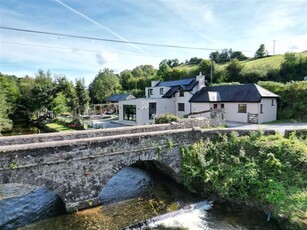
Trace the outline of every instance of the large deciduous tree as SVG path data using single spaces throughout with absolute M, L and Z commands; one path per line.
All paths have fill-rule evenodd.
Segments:
M 240 82 L 240 83 L 244 82 L 242 71 L 243 67 L 241 63 L 236 59 L 232 59 L 226 68 L 226 80 L 229 82 Z
M 107 68 L 106 68 L 102 71 L 100 70 L 93 81 L 90 85 L 89 87 L 91 100 L 93 103 L 98 103 L 105 102 L 108 97 L 115 93 L 119 92 L 121 87 L 119 83 L 119 79 L 114 73 L 114 71 Z

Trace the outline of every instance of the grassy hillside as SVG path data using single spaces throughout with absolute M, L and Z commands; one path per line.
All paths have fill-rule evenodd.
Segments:
M 263 58 L 257 59 L 253 59 L 244 61 L 240 61 L 243 66 L 243 70 L 244 72 L 248 72 L 252 70 L 259 70 L 266 71 L 270 69 L 279 69 L 281 65 L 284 60 L 284 55 L 274 55 L 276 56 L 271 56 Z M 197 69 L 198 65 L 192 64 L 183 64 L 181 65 L 176 67 L 173 69 L 184 70 L 190 72 L 196 69 Z M 227 67 L 227 63 L 225 64 L 216 64 L 215 67 L 216 70 L 222 70 Z M 307 57 L 307 52 L 303 52 L 305 53 L 297 53 L 295 54 L 299 57 Z

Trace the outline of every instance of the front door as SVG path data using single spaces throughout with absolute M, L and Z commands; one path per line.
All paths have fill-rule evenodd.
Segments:
M 149 103 L 149 119 L 152 120 L 155 118 L 156 110 L 156 103 Z

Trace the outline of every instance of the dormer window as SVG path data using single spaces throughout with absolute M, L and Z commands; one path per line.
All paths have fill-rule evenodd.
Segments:
M 160 95 L 163 95 L 164 93 L 164 88 L 160 88 Z
M 179 92 L 179 97 L 184 97 L 184 91 L 181 89 Z
M 153 95 L 153 89 L 148 89 L 148 96 Z

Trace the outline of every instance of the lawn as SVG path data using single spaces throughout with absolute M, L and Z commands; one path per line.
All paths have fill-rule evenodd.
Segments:
M 49 129 L 54 130 L 58 132 L 69 131 L 75 131 L 75 129 L 72 129 L 64 125 L 63 125 L 56 123 L 49 123 L 45 125 L 47 126 L 46 127 Z

